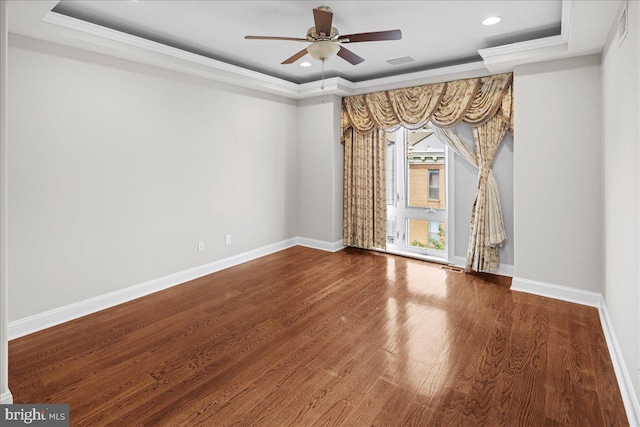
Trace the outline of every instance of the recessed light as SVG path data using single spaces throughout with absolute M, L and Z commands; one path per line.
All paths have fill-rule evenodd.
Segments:
M 484 25 L 486 26 L 493 25 L 499 23 L 502 19 L 501 17 L 497 16 L 493 16 L 485 19 L 481 22 L 483 26 Z
M 300 63 L 300 66 L 305 67 L 310 67 L 312 64 L 309 62 L 305 62 L 307 61 Z

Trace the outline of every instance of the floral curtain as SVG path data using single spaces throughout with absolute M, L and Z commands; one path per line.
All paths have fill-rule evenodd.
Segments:
M 345 245 L 359 247 L 367 249 L 386 249 L 386 189 L 385 185 L 386 171 L 385 159 L 386 139 L 384 130 L 376 129 L 366 134 L 362 134 L 351 129 L 345 133 L 344 186 L 344 206 L 343 239 Z
M 467 253 L 466 271 L 484 271 L 497 269 L 499 265 L 498 248 L 505 242 L 507 237 L 504 226 L 497 183 L 491 169 L 488 169 L 488 175 L 478 179 L 478 187 L 484 187 L 477 192 L 472 213 L 470 240 Z M 479 166 L 479 153 L 486 153 L 487 150 L 481 150 L 477 144 L 475 152 L 450 129 L 444 129 L 432 126 L 436 136 L 470 164 L 479 170 L 479 174 L 483 173 Z M 486 167 L 487 157 L 485 154 L 484 161 Z M 487 251 L 480 250 L 483 245 Z M 481 233 L 484 238 L 479 238 Z M 480 220 L 484 225 L 480 226 Z M 498 144 L 502 140 L 501 136 Z
M 498 114 L 502 116 L 504 121 L 509 124 L 509 130 L 512 134 L 512 73 L 429 85 L 353 96 L 343 98 L 343 115 L 342 126 L 343 132 L 350 128 L 365 135 L 375 129 L 394 130 L 401 126 L 411 129 L 421 128 L 429 121 L 439 128 L 451 128 L 464 121 L 475 127 L 485 123 Z
M 506 132 L 513 133 L 512 88 L 512 73 L 484 77 L 352 96 L 343 98 L 341 139 L 347 152 L 347 140 L 363 141 L 368 138 L 372 141 L 378 141 L 377 135 L 383 130 L 394 130 L 401 126 L 411 129 L 421 128 L 428 122 L 441 129 L 451 129 L 463 121 L 473 125 L 476 153 L 468 155 L 477 163 L 479 171 L 478 188 L 472 214 L 471 232 L 467 263 L 467 270 L 482 271 L 495 269 L 499 266 L 498 247 L 507 239 L 502 226 L 502 232 L 496 231 L 502 222 L 502 215 L 496 186 L 487 183 L 494 181 L 490 168 L 496 151 Z M 355 173 L 347 169 L 362 160 L 348 162 L 345 153 L 345 212 L 344 228 L 346 245 L 351 245 L 353 241 L 370 241 L 361 223 L 353 222 L 354 214 L 346 204 L 353 205 L 354 190 L 349 188 L 351 184 L 346 178 Z M 372 188 L 369 192 L 374 193 L 381 188 L 383 203 L 385 174 L 375 170 L 369 174 L 380 179 L 379 183 L 371 182 Z M 380 211 L 370 213 L 366 223 L 376 224 L 382 220 Z M 372 166 L 379 164 L 384 172 L 384 140 L 381 148 L 376 146 L 375 151 L 382 150 L 382 161 L 372 160 Z M 366 150 L 361 149 L 357 152 L 366 155 Z M 357 214 L 366 219 L 365 212 Z M 355 151 L 349 155 L 357 156 Z M 361 186 L 365 181 L 358 181 Z M 359 244 L 352 245 L 366 247 Z

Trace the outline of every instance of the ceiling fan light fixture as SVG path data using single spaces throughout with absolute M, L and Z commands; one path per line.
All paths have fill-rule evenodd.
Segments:
M 340 47 L 337 43 L 329 41 L 318 41 L 308 46 L 307 49 L 308 53 L 315 59 L 319 60 L 324 61 L 328 59 L 337 54 L 340 49 Z
M 492 16 L 483 20 L 481 23 L 486 26 L 494 25 L 500 22 L 503 19 L 499 16 Z
M 353 65 L 361 64 L 365 60 L 339 44 L 346 43 L 371 42 L 389 40 L 402 40 L 402 33 L 400 29 L 350 34 L 342 37 L 336 28 L 332 26 L 333 16 L 331 8 L 324 6 L 313 8 L 314 26 L 308 30 L 305 38 L 269 36 L 245 36 L 245 39 L 258 40 L 271 40 L 307 42 L 311 44 L 285 60 L 281 64 L 292 64 L 299 60 L 308 53 L 315 59 L 323 62 L 336 55 Z

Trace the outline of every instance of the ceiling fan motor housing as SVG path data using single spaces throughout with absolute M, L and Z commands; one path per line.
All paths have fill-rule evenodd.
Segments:
M 390 40 L 399 40 L 402 36 L 400 30 L 393 30 L 351 34 L 341 37 L 337 29 L 331 25 L 333 20 L 333 14 L 331 8 L 326 6 L 320 6 L 313 9 L 313 13 L 315 26 L 309 28 L 305 38 L 262 36 L 245 36 L 245 39 L 282 40 L 305 42 L 311 43 L 307 48 L 300 51 L 283 61 L 282 64 L 292 64 L 308 53 L 314 58 L 323 62 L 335 55 L 337 55 L 354 66 L 365 60 L 339 44 L 350 43 Z
M 306 39 L 312 42 L 323 40 L 334 40 L 338 39 L 339 35 L 338 31 L 335 27 L 331 27 L 331 34 L 327 35 L 318 34 L 314 25 L 307 32 Z

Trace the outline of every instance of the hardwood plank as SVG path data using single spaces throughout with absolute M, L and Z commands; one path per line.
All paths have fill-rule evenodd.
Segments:
M 9 385 L 16 403 L 69 403 L 73 426 L 134 425 L 172 426 L 181 425 L 320 425 L 626 425 L 627 421 L 596 309 L 510 291 L 508 277 L 483 274 L 463 274 L 444 270 L 438 265 L 406 258 L 349 248 L 333 253 L 295 247 L 9 342 Z
M 497 402 L 501 393 L 499 380 L 502 372 L 505 368 L 506 362 L 508 333 L 512 325 L 512 315 L 513 305 L 509 304 L 500 312 L 484 348 L 480 364 L 476 367 L 476 372 L 471 389 L 468 395 L 464 410 L 464 414 L 469 417 L 473 425 L 497 424 L 496 413 L 493 409 Z
M 436 408 L 432 410 L 429 422 L 432 425 L 464 425 L 469 423 L 466 422 L 464 409 L 467 399 L 467 395 L 451 388 L 447 388 L 443 393 L 443 397 L 440 401 L 440 404 Z
M 546 392 L 544 387 L 548 329 L 548 311 L 543 307 L 538 307 L 527 304 L 520 304 L 517 309 L 516 316 L 508 344 L 509 350 L 505 368 L 501 377 L 501 395 L 498 401 L 497 417 L 502 425 L 544 425 L 544 404 Z
M 383 379 L 378 377 L 363 394 L 364 399 L 360 399 L 358 404 L 353 409 L 349 415 L 345 420 L 345 425 L 371 425 L 373 421 L 381 410 L 384 405 L 397 391 L 398 387 Z
M 413 427 L 418 427 L 423 426 L 432 425 L 431 420 L 434 414 L 432 410 L 425 407 L 415 402 L 412 402 L 402 418 L 399 425 Z
M 376 414 L 379 408 L 375 407 L 387 399 L 395 387 L 379 378 L 376 374 L 382 370 L 388 362 L 383 352 L 378 351 L 369 353 L 371 357 L 365 357 L 349 371 L 343 371 L 336 377 L 329 375 L 323 385 L 314 391 L 315 398 L 309 410 L 293 421 L 294 425 L 307 425 L 323 416 L 338 401 L 345 400 L 353 404 L 344 425 L 360 425 Z
M 594 362 L 597 381 L 597 391 L 600 398 L 600 409 L 603 421 L 603 425 L 611 425 L 620 426 L 627 425 L 628 421 L 625 416 L 615 409 L 618 402 L 622 399 L 616 377 L 609 374 L 613 369 L 611 358 L 607 350 L 607 346 L 598 313 L 598 317 L 592 315 L 588 319 L 588 330 L 592 331 L 589 337 L 591 354 Z
M 352 404 L 345 400 L 341 400 L 332 406 L 317 419 L 311 427 L 339 426 L 344 425 L 344 420 L 351 410 Z
M 413 402 L 413 399 L 417 393 L 415 389 L 398 386 L 393 394 L 384 402 L 376 416 L 370 425 L 377 426 L 384 426 L 395 425 L 409 409 Z

